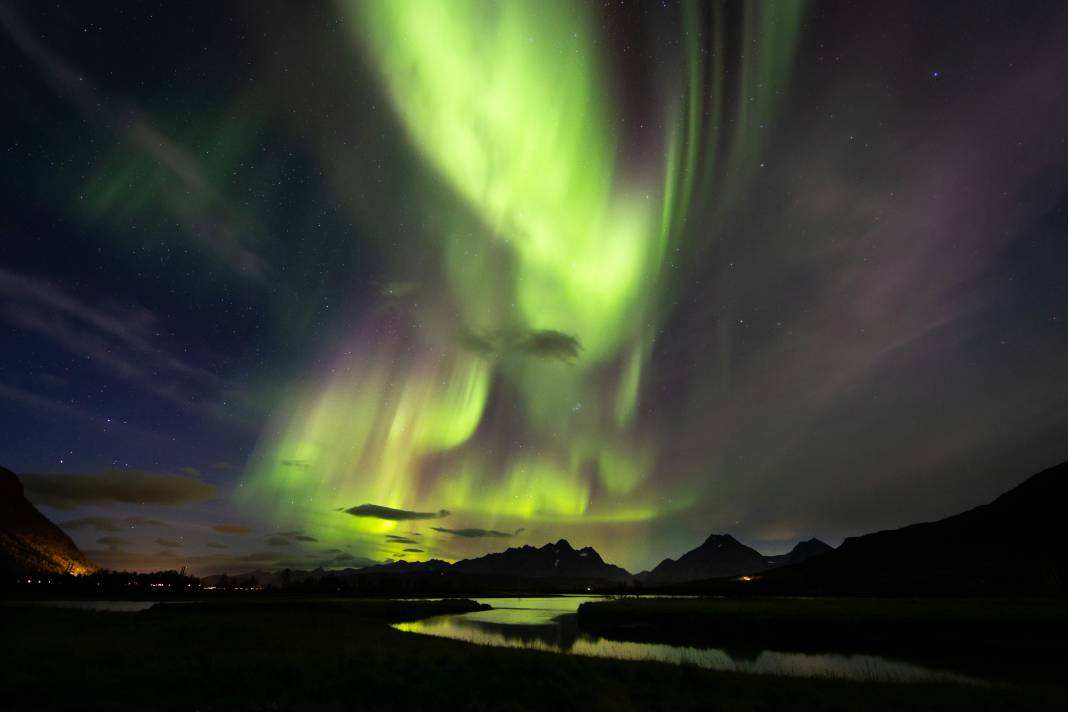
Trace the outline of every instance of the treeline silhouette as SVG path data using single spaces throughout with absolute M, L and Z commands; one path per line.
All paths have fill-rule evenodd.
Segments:
M 200 579 L 187 575 L 184 568 L 179 571 L 135 572 L 101 570 L 88 575 L 50 574 L 0 573 L 0 588 L 5 598 L 32 599 L 83 598 L 183 598 L 201 591 Z
M 246 592 L 250 591 L 342 595 L 418 595 L 427 594 L 444 595 L 530 592 L 553 593 L 635 593 L 643 587 L 637 582 L 598 581 L 584 578 L 533 578 L 520 576 L 431 571 L 412 571 L 398 572 L 377 570 L 369 572 L 351 571 L 303 571 L 286 569 L 276 573 L 264 572 L 259 576 L 253 574 L 212 576 L 205 580 L 204 590 L 214 593 L 225 591 Z

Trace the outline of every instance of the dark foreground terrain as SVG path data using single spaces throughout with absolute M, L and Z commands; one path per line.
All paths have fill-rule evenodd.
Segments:
M 475 609 L 471 601 L 303 600 L 266 599 L 166 605 L 140 613 L 104 613 L 52 608 L 0 608 L 4 710 L 67 709 L 270 710 L 436 709 L 513 710 L 536 709 L 630 710 L 645 709 L 757 710 L 1062 709 L 1068 697 L 1054 686 L 1001 684 L 988 685 L 877 683 L 788 678 L 711 672 L 688 666 L 595 659 L 532 651 L 485 647 L 403 633 L 388 627 L 391 622 Z
M 581 605 L 578 616 L 582 629 L 611 639 L 723 648 L 766 649 L 783 651 L 869 654 L 906 659 L 984 679 L 1039 686 L 1059 684 L 1068 665 L 1068 604 L 1058 599 L 827 598 L 754 597 L 725 598 L 705 597 L 665 598 L 630 597 Z

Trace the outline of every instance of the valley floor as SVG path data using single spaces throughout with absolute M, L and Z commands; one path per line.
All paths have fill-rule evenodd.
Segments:
M 247 599 L 213 603 L 169 605 L 138 613 L 105 613 L 67 609 L 7 607 L 0 609 L 4 643 L 0 648 L 0 663 L 5 671 L 0 703 L 7 710 L 75 709 L 256 710 L 316 709 L 557 710 L 733 710 L 1064 709 L 1068 696 L 1062 688 L 1039 685 L 988 685 L 876 683 L 790 678 L 711 672 L 688 666 L 607 660 L 533 651 L 486 647 L 398 632 L 388 623 L 475 608 L 471 601 L 435 601 Z
M 578 616 L 581 629 L 611 639 L 704 647 L 778 650 L 782 651 L 869 654 L 900 658 L 989 680 L 1000 680 L 1037 685 L 1060 683 L 1068 666 L 1068 602 L 1059 599 L 768 597 L 627 597 L 580 605 Z

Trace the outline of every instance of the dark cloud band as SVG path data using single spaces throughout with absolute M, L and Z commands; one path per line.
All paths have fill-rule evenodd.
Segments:
M 25 475 L 21 478 L 30 499 L 36 503 L 64 510 L 71 510 L 86 504 L 131 503 L 138 504 L 175 505 L 207 501 L 218 495 L 215 487 L 195 477 L 133 470 L 121 471 L 112 470 L 97 474 L 49 473 L 34 473 Z
M 478 528 L 472 528 L 452 529 L 441 527 L 431 527 L 434 531 L 464 538 L 511 538 L 512 534 L 495 530 L 490 530 Z
M 217 524 L 212 527 L 214 531 L 225 534 L 242 535 L 251 533 L 252 529 L 251 528 L 239 525 L 227 524 Z
M 349 514 L 358 517 L 376 518 L 386 520 L 398 521 L 434 519 L 448 517 L 451 513 L 447 510 L 440 510 L 436 512 L 422 512 L 403 510 L 372 504 L 363 504 L 342 510 Z

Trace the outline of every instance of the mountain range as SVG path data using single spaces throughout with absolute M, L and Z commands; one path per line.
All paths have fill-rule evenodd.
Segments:
M 604 589 L 634 586 L 668 592 L 704 593 L 745 591 L 774 594 L 948 595 L 1062 595 L 1068 591 L 1068 539 L 1060 517 L 1068 490 L 1068 462 L 1037 474 L 990 503 L 944 519 L 846 539 L 836 550 L 815 538 L 798 543 L 788 555 L 766 556 L 726 534 L 712 534 L 699 546 L 675 559 L 667 558 L 650 571 L 635 575 L 607 562 L 591 547 L 576 549 L 565 539 L 539 547 L 524 546 L 461 561 L 393 562 L 357 569 L 274 572 L 260 571 L 228 578 L 236 582 L 282 585 L 332 576 L 368 588 L 479 590 L 485 589 L 572 590 L 594 587 Z M 0 570 L 12 573 L 84 573 L 96 570 L 72 541 L 27 500 L 16 475 L 0 467 Z M 204 578 L 205 585 L 218 585 L 221 576 Z
M 591 548 L 575 549 L 565 540 L 537 548 L 525 546 L 451 564 L 438 560 L 417 563 L 395 562 L 353 571 L 349 576 L 412 577 L 433 586 L 449 577 L 475 586 L 508 580 L 513 586 L 585 582 L 603 586 L 639 584 L 646 590 L 685 593 L 752 591 L 776 594 L 951 595 L 1063 595 L 1068 589 L 1068 541 L 1059 517 L 1068 491 L 1068 462 L 1037 474 L 990 503 L 941 520 L 849 538 L 836 550 L 816 538 L 800 542 L 786 555 L 766 556 L 726 534 L 712 534 L 699 546 L 676 559 L 665 559 L 652 570 L 632 576 L 623 569 L 607 563 Z
M 675 560 L 667 559 L 651 571 L 635 575 L 622 568 L 606 562 L 592 546 L 576 549 L 565 539 L 538 547 L 528 545 L 453 563 L 435 559 L 422 562 L 398 561 L 335 574 L 340 578 L 361 580 L 372 585 L 390 585 L 409 589 L 422 587 L 520 589 L 543 589 L 564 590 L 642 585 L 653 587 L 720 577 L 734 577 L 768 571 L 776 567 L 796 563 L 830 550 L 829 546 L 815 539 L 800 543 L 788 554 L 780 556 L 765 556 L 728 535 L 713 534 L 700 546 Z M 304 579 L 314 581 L 326 574 L 317 571 L 291 573 L 292 580 Z M 258 581 L 269 580 L 260 575 Z
M 608 563 L 590 546 L 575 550 L 566 539 L 561 539 L 554 544 L 547 544 L 538 548 L 529 545 L 458 562 L 452 567 L 459 572 L 482 574 L 497 574 L 538 579 L 553 578 L 588 579 L 598 579 L 606 581 L 624 581 L 633 577 L 624 569 Z
M 654 586 L 724 577 L 734 577 L 761 573 L 780 566 L 800 563 L 808 559 L 833 550 L 829 545 L 815 538 L 800 542 L 787 554 L 779 556 L 765 556 L 754 549 L 739 542 L 731 535 L 712 534 L 698 547 L 682 555 L 678 560 L 667 558 L 649 572 L 644 572 L 636 577 L 642 583 Z
M 1063 595 L 1068 592 L 1068 537 L 1062 517 L 1068 492 L 1068 463 L 1063 463 L 1039 473 L 989 503 L 941 520 L 846 539 L 836 550 L 800 563 L 769 572 L 759 583 L 770 590 L 798 593 L 833 593 L 919 595 Z
M 631 574 L 622 568 L 606 563 L 592 547 L 575 549 L 566 539 L 540 547 L 524 546 L 452 563 L 437 559 L 419 562 L 399 561 L 342 571 L 312 570 L 291 570 L 287 575 L 287 582 L 317 582 L 330 575 L 350 583 L 356 578 L 372 584 L 386 582 L 404 588 L 416 588 L 422 585 L 470 586 L 476 588 L 566 588 L 623 583 L 632 579 Z M 260 585 L 282 585 L 279 572 L 259 571 L 227 578 L 239 585 L 248 583 L 253 576 Z M 205 585 L 221 585 L 222 576 L 211 576 L 202 580 Z

